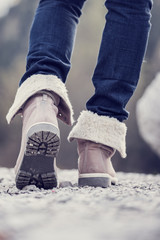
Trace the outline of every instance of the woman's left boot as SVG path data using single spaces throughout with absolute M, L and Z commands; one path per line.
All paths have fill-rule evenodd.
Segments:
M 22 136 L 21 147 L 20 151 L 15 168 L 16 176 L 16 184 L 17 188 L 21 189 L 27 185 L 35 185 L 40 188 L 49 189 L 57 186 L 56 166 L 55 162 L 56 160 L 56 156 L 59 150 L 60 144 L 60 134 L 58 126 L 57 117 L 58 109 L 54 101 L 51 97 L 44 93 L 40 93 L 35 95 L 28 100 L 23 109 L 22 116 L 23 114 L 23 121 Z
M 60 144 L 60 136 L 57 119 L 58 118 L 70 126 L 73 122 L 73 112 L 71 104 L 68 97 L 67 90 L 64 83 L 56 76 L 52 75 L 48 75 L 36 74 L 38 75 L 33 75 L 24 82 L 18 89 L 13 103 L 6 117 L 9 124 L 17 113 L 21 113 L 23 117 L 23 121 L 22 138 L 20 151 L 15 168 L 16 176 L 16 184 L 17 188 L 21 189 L 26 186 L 33 184 L 40 188 L 50 189 L 57 186 L 56 163 L 56 156 L 58 152 Z

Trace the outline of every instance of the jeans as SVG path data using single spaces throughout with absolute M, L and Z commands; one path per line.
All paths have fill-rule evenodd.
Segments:
M 100 115 L 112 117 L 122 121 L 128 118 L 128 113 L 125 109 L 126 105 L 134 92 L 138 82 L 141 67 L 145 53 L 149 33 L 151 24 L 150 24 L 152 0 L 106 0 L 105 5 L 108 10 L 106 17 L 106 22 L 103 33 L 98 59 L 92 80 L 95 88 L 95 93 L 89 100 L 86 105 L 87 110 L 89 110 Z M 70 60 L 74 44 L 77 26 L 83 5 L 86 0 L 41 0 L 37 9 L 31 30 L 29 49 L 27 60 L 26 72 L 20 81 L 20 85 L 29 77 L 34 74 L 55 75 L 61 79 L 65 83 L 71 64 Z

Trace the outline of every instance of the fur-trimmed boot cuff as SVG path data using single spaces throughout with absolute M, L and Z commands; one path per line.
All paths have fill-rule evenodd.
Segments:
M 8 123 L 10 123 L 16 114 L 21 113 L 22 110 L 24 105 L 29 98 L 40 91 L 45 90 L 49 91 L 49 92 L 54 94 L 55 93 L 60 97 L 60 101 L 58 107 L 58 113 L 57 117 L 67 124 L 72 125 L 74 121 L 73 116 L 73 111 L 72 106 L 68 97 L 67 88 L 66 90 L 65 84 L 56 76 L 52 75 L 48 75 L 36 74 L 38 75 L 33 75 L 26 80 L 18 89 L 15 98 L 14 102 L 9 111 L 6 117 Z
M 105 145 L 111 147 L 119 152 L 124 159 L 126 156 L 126 140 L 125 140 L 127 128 L 125 124 L 121 122 L 120 123 L 117 119 L 104 116 L 100 116 L 97 114 L 90 111 L 82 111 L 81 114 L 78 119 L 77 123 L 73 128 L 68 137 L 68 140 L 71 141 L 75 139 L 81 139 L 88 140 Z

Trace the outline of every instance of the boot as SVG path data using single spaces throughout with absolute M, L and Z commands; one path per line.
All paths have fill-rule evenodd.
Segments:
M 111 162 L 111 158 L 114 154 L 116 150 L 120 153 L 123 158 L 127 157 L 126 156 L 126 143 L 125 138 L 127 129 L 125 124 L 121 122 L 114 118 L 111 118 L 107 116 L 100 116 L 97 114 L 87 110 L 81 112 L 76 124 L 71 131 L 67 139 L 71 142 L 71 141 L 76 140 L 78 144 L 79 160 L 78 158 L 79 177 L 78 181 L 80 186 L 85 186 L 87 185 L 92 186 L 107 187 L 113 184 L 117 184 L 117 178 Z
M 59 150 L 60 144 L 60 134 L 58 126 L 57 117 L 58 109 L 56 105 L 58 105 L 59 98 L 56 94 L 54 99 L 50 96 L 45 93 L 39 93 L 30 98 L 25 105 L 22 112 L 23 118 L 22 136 L 20 153 L 19 154 L 15 168 L 16 176 L 16 185 L 18 189 L 22 189 L 24 187 L 28 185 L 35 185 L 40 188 L 49 189 L 57 186 L 56 165 L 56 156 Z
M 111 157 L 114 155 L 115 151 L 111 148 L 102 144 L 92 142 L 92 141 L 77 139 L 78 151 L 79 156 L 78 163 L 79 176 L 78 181 L 79 186 L 86 186 L 101 187 L 105 188 L 111 186 L 111 184 L 117 184 L 118 180 L 116 177 L 116 174 L 112 165 L 111 161 Z

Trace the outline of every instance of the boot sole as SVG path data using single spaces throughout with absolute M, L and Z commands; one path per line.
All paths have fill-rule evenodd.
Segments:
M 60 144 L 59 130 L 53 125 L 44 123 L 40 123 L 31 127 L 27 135 L 27 140 L 26 147 L 22 163 L 16 177 L 16 186 L 19 190 L 28 185 L 34 185 L 39 188 L 50 189 L 57 186 L 56 167 L 56 160 L 55 158 L 59 150 Z
M 110 187 L 113 183 L 113 185 L 117 185 L 118 181 L 118 180 L 115 176 L 115 178 L 112 177 L 108 174 L 92 173 L 94 174 L 90 173 L 92 174 L 81 174 L 79 175 L 78 184 L 81 187 L 89 186 L 94 187 L 100 187 L 105 188 Z

